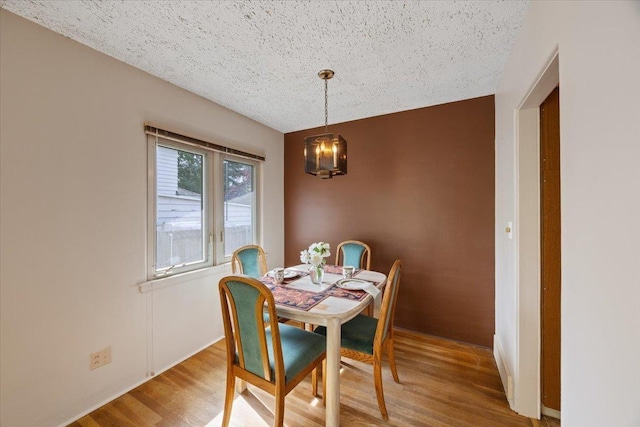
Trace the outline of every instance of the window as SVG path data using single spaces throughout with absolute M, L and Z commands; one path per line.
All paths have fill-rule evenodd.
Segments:
M 249 244 L 258 244 L 257 191 L 259 162 L 234 155 L 224 153 L 166 138 L 147 129 L 148 138 L 149 188 L 149 199 L 148 274 L 150 279 L 228 262 L 232 254 L 238 247 Z
M 243 162 L 225 159 L 223 163 L 224 175 L 224 209 L 223 213 L 224 223 L 224 251 L 225 257 L 230 257 L 237 248 L 245 245 L 252 244 L 255 240 L 255 204 L 256 199 L 254 177 L 254 166 Z

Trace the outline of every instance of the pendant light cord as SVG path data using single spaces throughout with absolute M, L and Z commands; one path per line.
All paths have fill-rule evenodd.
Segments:
M 325 133 L 328 133 L 328 79 L 326 78 L 324 79 L 325 87 Z

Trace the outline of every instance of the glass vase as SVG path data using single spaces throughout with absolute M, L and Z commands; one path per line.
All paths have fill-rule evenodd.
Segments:
M 321 284 L 323 280 L 324 274 L 324 270 L 323 265 L 320 265 L 316 266 L 311 266 L 309 272 L 312 283 L 317 284 Z

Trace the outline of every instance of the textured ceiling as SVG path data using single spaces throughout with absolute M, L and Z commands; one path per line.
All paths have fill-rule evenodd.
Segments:
M 52 30 L 278 130 L 288 132 L 324 125 L 324 87 L 316 72 L 325 68 L 333 69 L 337 74 L 329 83 L 329 124 L 494 94 L 527 6 L 527 1 L 250 1 L 221 2 L 199 1 L 52 1 L 0 0 L 0 6 Z

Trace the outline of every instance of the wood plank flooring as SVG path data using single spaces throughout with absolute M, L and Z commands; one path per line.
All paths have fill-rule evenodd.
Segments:
M 389 421 L 382 420 L 377 404 L 373 384 L 372 366 L 343 357 L 341 375 L 341 426 L 352 426 L 502 427 L 521 426 L 530 427 L 545 426 L 545 420 L 534 420 L 518 415 L 509 408 L 490 349 L 475 346 L 397 329 L 395 347 L 400 385 L 394 382 L 386 360 L 383 365 L 383 381 Z M 220 341 L 169 370 L 71 424 L 71 427 L 142 426 L 219 426 L 222 418 L 226 375 L 224 341 Z M 285 426 L 324 427 L 325 409 L 320 400 L 311 396 L 310 376 L 287 396 L 285 406 Z M 237 396 L 233 406 L 231 426 L 270 426 L 273 422 L 273 397 L 249 385 L 248 390 Z

